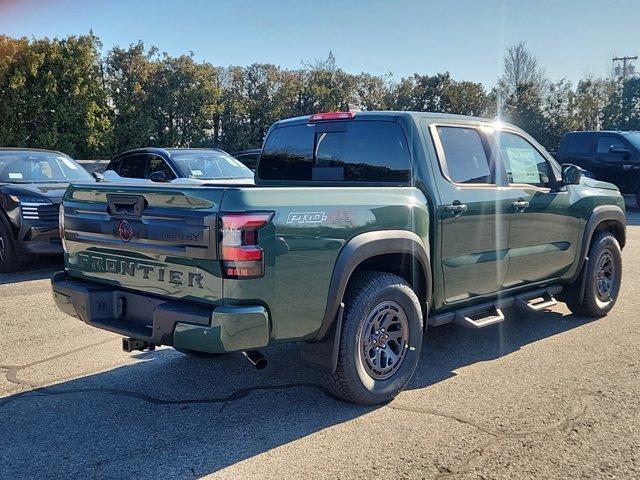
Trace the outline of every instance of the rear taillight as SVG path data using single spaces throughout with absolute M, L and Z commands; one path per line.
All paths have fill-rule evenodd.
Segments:
M 220 254 L 223 276 L 227 278 L 254 278 L 263 276 L 264 270 L 263 250 L 258 244 L 258 230 L 268 224 L 274 213 L 241 213 L 237 214 L 221 214 L 221 231 Z
M 59 233 L 62 244 L 63 249 L 65 252 L 67 251 L 66 246 L 65 238 L 64 217 L 64 206 L 60 203 L 58 217 L 59 229 Z

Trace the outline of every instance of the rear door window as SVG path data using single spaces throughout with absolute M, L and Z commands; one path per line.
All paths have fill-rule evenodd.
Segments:
M 370 121 L 346 121 L 344 122 L 319 122 L 313 125 L 299 125 L 277 128 L 268 137 L 258 168 L 258 178 L 265 180 L 285 180 L 339 182 L 402 183 L 409 182 L 411 177 L 411 162 L 407 143 L 402 128 L 396 122 Z
M 490 163 L 478 130 L 474 128 L 439 126 L 437 130 L 444 156 L 442 164 L 445 176 L 452 182 L 462 184 L 493 184 Z
M 120 177 L 133 178 L 146 178 L 146 169 L 148 154 L 137 154 L 129 156 L 120 159 L 120 164 L 118 173 Z
M 167 180 L 172 180 L 176 178 L 176 177 L 171 168 L 168 164 L 165 159 L 157 155 L 151 155 L 149 158 L 149 169 L 148 167 L 149 176 L 153 173 L 159 171 L 163 172 Z
M 594 141 L 594 135 L 589 133 L 567 133 L 565 141 L 565 154 L 585 154 L 594 151 L 595 142 Z
M 116 172 L 117 173 L 118 173 L 120 164 L 120 159 L 114 159 L 116 160 L 111 160 L 105 169 L 106 170 L 111 170 Z
M 610 136 L 602 136 L 598 138 L 597 149 L 597 153 L 605 154 L 609 154 L 609 148 L 612 146 L 617 146 L 625 149 L 623 141 L 616 137 Z

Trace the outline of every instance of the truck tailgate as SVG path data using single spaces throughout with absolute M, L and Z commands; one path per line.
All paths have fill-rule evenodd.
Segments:
M 64 197 L 64 235 L 66 247 L 65 262 L 68 274 L 74 277 L 166 297 L 186 299 L 215 304 L 222 300 L 222 277 L 217 259 L 217 213 L 226 187 L 177 187 L 169 185 L 149 186 L 98 183 L 89 185 L 71 185 Z

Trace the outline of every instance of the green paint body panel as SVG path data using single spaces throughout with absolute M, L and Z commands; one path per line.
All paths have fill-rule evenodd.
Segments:
M 254 349 L 264 347 L 269 343 L 269 317 L 264 307 L 218 307 L 213 313 L 210 327 L 185 323 L 177 323 L 174 331 L 173 346 L 179 349 L 216 353 L 222 353 Z
M 270 210 L 276 212 L 271 225 L 260 232 L 260 244 L 266 253 L 265 277 L 256 279 L 224 280 L 225 305 L 240 305 L 260 301 L 269 306 L 273 320 L 272 339 L 276 341 L 304 340 L 313 338 L 320 327 L 327 303 L 330 282 L 338 254 L 347 241 L 359 234 L 379 230 L 408 230 L 416 232 L 428 246 L 429 216 L 424 195 L 417 188 L 407 187 L 384 188 L 358 187 L 356 191 L 348 187 L 309 188 L 305 187 L 263 187 L 245 190 L 230 190 L 224 195 L 223 206 L 225 211 Z M 288 223 L 290 215 L 303 212 L 324 214 L 329 220 L 318 224 Z
M 177 324 L 174 337 L 176 347 L 214 352 L 254 348 L 280 342 L 313 340 L 321 328 L 327 307 L 331 283 L 338 256 L 346 244 L 362 233 L 390 230 L 405 230 L 417 234 L 429 258 L 433 287 L 421 300 L 432 315 L 468 306 L 535 286 L 566 282 L 574 276 L 580 264 L 584 230 L 595 207 L 612 204 L 624 211 L 624 199 L 613 185 L 584 178 L 580 184 L 547 189 L 510 184 L 499 174 L 493 186 L 477 187 L 453 184 L 442 173 L 438 148 L 432 132 L 433 125 L 452 125 L 491 128 L 491 121 L 475 118 L 411 112 L 362 112 L 353 121 L 381 120 L 398 122 L 405 133 L 413 164 L 412 182 L 408 185 L 327 185 L 292 183 L 273 185 L 257 180 L 255 186 L 158 184 L 154 185 L 100 183 L 70 186 L 65 196 L 66 272 L 71 279 L 97 283 L 164 298 L 192 302 L 214 309 L 211 326 Z M 218 254 L 220 212 L 275 212 L 272 221 L 258 232 L 258 242 L 264 253 L 264 277 L 251 279 L 223 279 Z M 126 243 L 117 238 L 120 219 L 109 212 L 109 196 L 143 196 L 146 207 L 140 218 L 126 220 L 133 226 L 134 237 Z M 467 212 L 456 218 L 444 207 L 457 201 L 467 205 Z M 306 117 L 281 121 L 272 128 L 307 122 Z M 516 128 L 509 127 L 535 146 L 552 161 L 536 141 Z M 514 211 L 513 202 L 519 200 L 530 202 L 526 212 Z

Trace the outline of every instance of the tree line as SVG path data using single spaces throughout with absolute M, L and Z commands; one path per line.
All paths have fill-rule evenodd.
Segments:
M 77 158 L 107 158 L 128 149 L 147 146 L 219 147 L 231 152 L 260 146 L 267 129 L 277 119 L 339 109 L 348 103 L 365 110 L 409 110 L 453 113 L 503 119 L 526 130 L 550 150 L 555 150 L 563 132 L 574 130 L 615 129 L 640 130 L 640 79 L 632 78 L 623 83 L 607 78 L 584 77 L 575 85 L 564 79 L 551 81 L 523 42 L 509 48 L 505 54 L 503 74 L 490 90 L 478 82 L 454 80 L 449 73 L 417 74 L 396 80 L 389 76 L 348 73 L 338 67 L 332 53 L 324 60 L 302 65 L 297 69 L 286 69 L 270 64 L 222 67 L 196 61 L 192 53 L 175 57 L 138 43 L 125 48 L 115 47 L 103 54 L 101 42 L 94 34 L 55 39 L 31 39 L 0 36 L 0 146 L 36 147 L 63 151 Z

